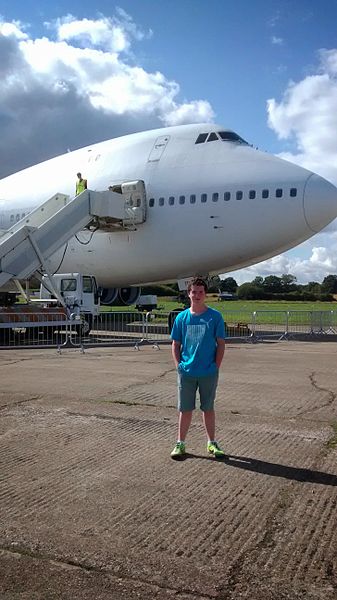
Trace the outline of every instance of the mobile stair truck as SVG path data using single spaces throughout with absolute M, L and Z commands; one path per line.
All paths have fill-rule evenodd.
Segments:
M 86 190 L 74 198 L 61 193 L 57 193 L 20 220 L 8 230 L 0 230 L 0 345 L 15 345 L 12 341 L 19 335 L 27 336 L 34 344 L 42 335 L 58 333 L 69 325 L 79 333 L 89 332 L 94 315 L 98 314 L 99 304 L 96 282 L 91 275 L 76 273 L 60 275 L 51 274 L 48 260 L 84 227 L 95 233 L 97 230 L 112 232 L 133 229 L 146 221 L 146 194 L 144 181 L 129 181 L 121 184 L 118 191 L 99 191 Z M 21 283 L 28 280 L 32 277 L 42 282 L 42 292 L 47 294 L 46 302 L 41 304 L 43 297 L 39 299 L 40 306 L 37 308 L 29 293 L 25 293 Z M 14 284 L 26 298 L 27 304 L 17 304 L 15 296 L 7 292 L 7 287 Z

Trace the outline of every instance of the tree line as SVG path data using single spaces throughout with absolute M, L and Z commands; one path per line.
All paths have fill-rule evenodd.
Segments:
M 325 301 L 330 302 L 337 299 L 337 275 L 329 275 L 325 277 L 321 283 L 313 281 L 306 284 L 298 284 L 296 276 L 289 274 L 285 274 L 280 277 L 274 275 L 270 275 L 265 277 L 257 276 L 251 281 L 239 285 L 233 277 L 229 277 L 222 279 L 218 276 L 212 276 L 209 281 L 209 292 L 214 293 L 227 292 L 242 300 L 277 300 L 300 301 Z M 159 296 L 179 296 L 179 290 L 177 284 L 166 284 L 168 285 L 147 286 L 143 288 L 143 294 L 155 294 Z
M 209 291 L 215 291 L 228 292 L 236 295 L 239 299 L 246 300 L 273 300 L 304 301 L 333 301 L 335 293 L 337 296 L 337 275 L 329 275 L 325 277 L 321 283 L 314 281 L 304 284 L 298 284 L 296 276 L 289 274 L 284 274 L 280 277 L 271 275 L 265 277 L 257 276 L 251 281 L 238 285 L 234 278 L 230 277 L 221 280 L 218 276 L 213 277 Z

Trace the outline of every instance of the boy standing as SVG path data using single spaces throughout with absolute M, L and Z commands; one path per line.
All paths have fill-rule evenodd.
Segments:
M 178 314 L 176 318 L 171 332 L 172 344 L 172 354 L 178 375 L 178 408 L 179 412 L 178 429 L 178 440 L 171 454 L 172 459 L 181 459 L 185 453 L 185 440 L 192 418 L 195 402 L 197 389 L 199 389 L 200 401 L 200 407 L 203 414 L 203 421 L 207 437 L 207 451 L 216 458 L 223 458 L 225 454 L 215 440 L 215 420 L 214 403 L 218 380 L 218 372 L 225 352 L 225 331 L 223 318 L 220 312 L 205 305 L 207 286 L 206 282 L 200 278 L 194 278 L 188 285 L 188 294 L 191 304 L 190 308 Z

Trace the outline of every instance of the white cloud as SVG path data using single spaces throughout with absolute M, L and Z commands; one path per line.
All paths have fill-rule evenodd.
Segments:
M 306 77 L 298 83 L 290 82 L 282 100 L 278 103 L 274 98 L 267 101 L 268 120 L 269 126 L 274 130 L 280 139 L 293 141 L 296 146 L 296 151 L 281 154 L 281 156 L 317 172 L 337 184 L 337 76 L 337 50 L 321 50 L 319 54 L 320 58 L 320 63 L 317 74 Z
M 321 66 L 322 70 L 327 72 L 330 76 L 337 76 L 337 50 L 335 49 L 330 50 L 322 49 L 319 53 L 321 62 Z
M 13 37 L 19 40 L 28 39 L 28 35 L 23 31 L 24 27 L 20 21 L 13 21 L 10 23 L 2 21 L 0 16 L 0 34 L 7 37 Z
M 26 33 L 30 29 L 17 22 L 8 23 L 0 20 L 1 34 L 0 38 L 2 62 L 0 66 L 0 130 L 4 152 L 0 159 L 0 177 L 39 161 L 74 148 L 138 130 L 176 124 L 212 120 L 214 115 L 209 101 L 196 99 L 179 102 L 180 87 L 177 82 L 167 79 L 162 72 L 150 72 L 138 65 L 133 52 L 133 44 L 144 41 L 152 35 L 151 31 L 143 32 L 123 9 L 117 8 L 114 16 L 108 18 L 101 16 L 96 19 L 77 19 L 70 14 L 51 23 L 45 23 L 47 36 L 35 38 Z
M 171 112 L 166 115 L 166 123 L 169 125 L 177 125 L 194 121 L 194 120 L 202 122 L 210 122 L 214 117 L 214 113 L 208 101 L 202 100 L 194 101 L 189 103 L 185 103 L 179 106 L 175 105 Z
M 118 53 L 128 50 L 131 43 L 128 33 L 121 24 L 115 22 L 111 19 L 103 17 L 96 20 L 85 19 L 79 20 L 70 15 L 64 18 L 58 19 L 55 23 L 58 40 L 63 41 L 78 41 L 84 46 L 102 47 L 105 50 Z
M 283 38 L 275 36 L 272 36 L 271 41 L 272 44 L 275 45 L 283 45 L 284 41 Z

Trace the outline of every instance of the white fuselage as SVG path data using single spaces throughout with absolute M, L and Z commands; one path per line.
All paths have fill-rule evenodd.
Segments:
M 217 139 L 195 144 L 200 133 L 229 131 L 218 125 L 201 124 L 162 129 L 125 136 L 72 152 L 24 170 L 0 181 L 0 228 L 8 229 L 25 214 L 57 192 L 74 195 L 77 171 L 87 179 L 89 189 L 105 190 L 110 186 L 133 180 L 144 180 L 147 199 L 147 219 L 133 231 L 118 231 L 110 233 L 82 231 L 51 259 L 49 268 L 63 272 L 84 272 L 94 274 L 100 286 L 122 286 L 174 280 L 198 274 L 223 273 L 256 263 L 291 248 L 313 235 L 337 216 L 337 189 L 330 183 L 307 170 L 257 150 L 242 142 Z

